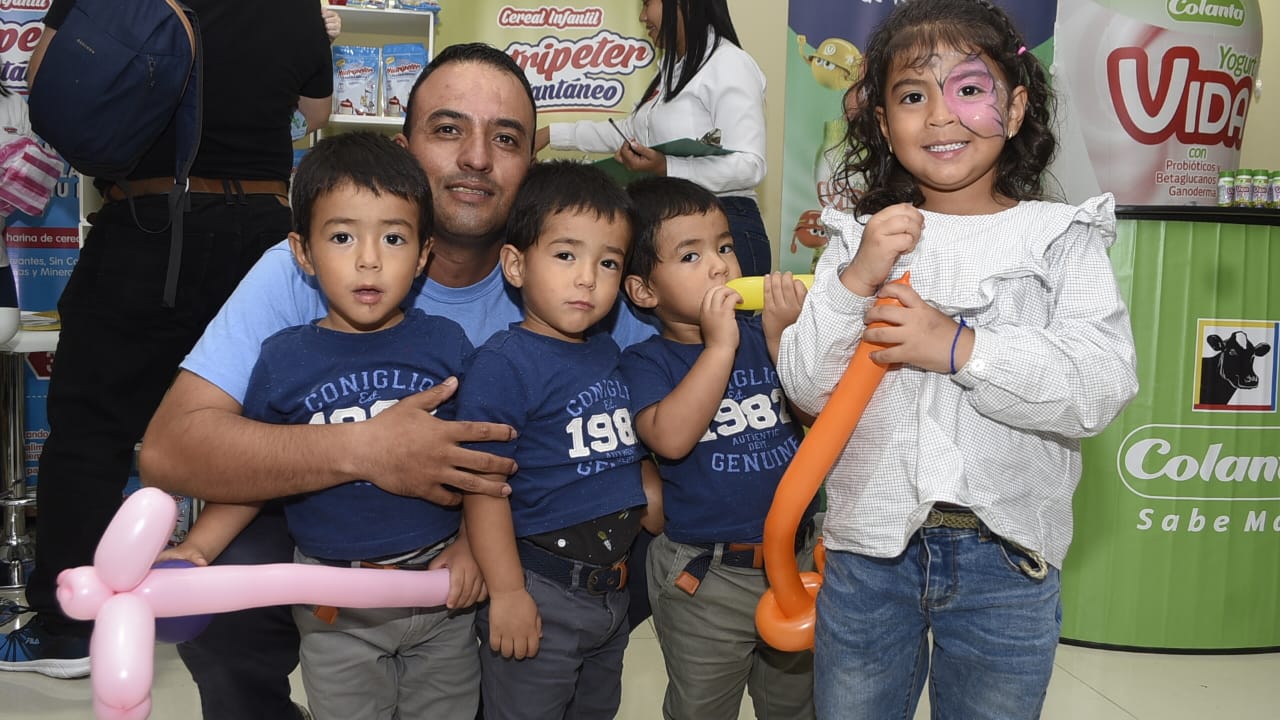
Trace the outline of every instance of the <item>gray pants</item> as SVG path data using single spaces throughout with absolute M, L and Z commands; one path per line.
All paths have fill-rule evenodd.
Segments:
M 475 626 L 481 641 L 482 686 L 485 720 L 605 720 L 616 715 L 621 701 L 621 674 L 629 633 L 627 617 L 628 595 L 625 590 L 594 595 L 579 587 L 570 588 L 525 569 L 526 586 L 537 605 L 543 628 L 538 654 L 522 660 L 506 658 L 489 648 L 489 604 L 481 605 Z M 464 718 L 460 715 L 436 715 L 442 718 Z
M 704 551 L 698 547 L 677 543 L 660 534 L 651 544 L 648 557 L 649 591 L 656 631 L 669 678 L 662 711 L 667 720 L 737 720 L 745 688 L 749 692 L 757 718 L 761 720 L 803 720 L 813 718 L 813 653 L 808 651 L 789 653 L 770 648 L 755 631 L 754 612 L 759 599 L 768 586 L 764 570 L 721 565 L 718 550 L 708 572 L 692 597 L 673 584 L 690 560 Z M 813 569 L 812 543 L 798 556 L 801 570 Z
M 480 674 L 479 657 L 474 630 L 475 609 L 452 613 L 442 607 L 430 608 L 340 609 L 333 625 L 316 618 L 313 605 L 294 605 L 293 615 L 301 636 L 302 677 L 309 706 L 317 720 L 401 720 L 474 718 L 478 707 Z M 316 564 L 314 560 L 296 555 L 299 562 Z M 416 572 L 412 570 L 385 570 L 385 572 Z

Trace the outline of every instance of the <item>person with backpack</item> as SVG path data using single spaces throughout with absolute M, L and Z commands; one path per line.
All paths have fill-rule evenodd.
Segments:
M 89 218 L 92 226 L 58 305 L 62 324 L 47 404 L 50 427 L 39 468 L 35 566 L 25 596 L 35 615 L 0 640 L 0 670 L 38 672 L 52 677 L 71 678 L 88 675 L 90 623 L 70 620 L 61 612 L 54 594 L 56 577 L 64 569 L 91 563 L 97 542 L 121 503 L 135 447 L 184 357 L 221 305 L 265 249 L 283 239 L 291 229 L 286 190 L 292 166 L 291 115 L 298 106 L 314 130 L 328 120 L 332 91 L 331 53 L 323 19 L 313 0 L 282 0 L 253 3 L 183 0 L 195 18 L 201 98 L 199 149 L 189 170 L 189 195 L 179 206 L 182 234 L 173 243 L 169 196 L 174 184 L 178 141 L 171 123 L 123 178 L 95 181 L 105 205 Z M 283 637 L 293 636 L 293 651 L 269 660 L 271 667 L 248 665 L 227 669 L 238 677 L 207 685 L 198 677 L 207 718 L 298 717 L 301 712 L 289 700 L 287 675 L 297 663 L 296 632 L 285 610 L 277 627 Z M 111 14 L 86 24 L 85 16 L 102 3 L 91 0 L 53 0 L 45 20 L 45 33 L 31 61 L 32 93 L 39 96 L 42 81 L 54 87 L 67 66 L 59 40 L 111 24 Z M 78 116 L 70 134 L 101 135 L 132 119 L 137 109 L 125 97 L 113 112 Z M 155 2 L 175 8 L 173 0 L 133 0 L 127 9 L 142 12 Z M 166 298 L 171 256 L 176 259 L 172 298 Z M 275 532 L 285 532 L 279 515 Z M 125 13 L 122 3 L 107 3 Z

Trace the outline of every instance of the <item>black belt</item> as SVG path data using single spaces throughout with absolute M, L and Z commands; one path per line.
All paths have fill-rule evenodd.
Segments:
M 763 543 L 713 543 L 707 544 L 691 543 L 690 546 L 699 548 L 703 551 L 690 560 L 673 583 L 690 595 L 694 595 L 715 559 L 719 549 L 719 564 L 727 566 L 748 569 L 760 569 L 764 567 Z M 802 522 L 797 530 L 794 546 L 794 552 L 798 553 L 805 548 L 815 532 L 815 522 L 811 516 Z
M 196 177 L 190 177 L 188 184 L 189 192 L 205 194 L 223 194 L 229 197 L 266 194 L 276 196 L 287 201 L 288 195 L 288 184 L 281 180 L 257 180 L 215 179 Z M 128 196 L 137 197 L 152 195 L 167 195 L 173 188 L 175 181 L 173 177 L 159 177 L 122 181 L 118 184 L 112 184 L 104 191 L 104 201 L 109 202 L 125 200 Z
M 569 588 L 581 588 L 593 595 L 601 595 L 626 588 L 627 578 L 626 556 L 611 565 L 597 565 L 561 556 L 539 547 L 528 541 L 521 540 L 517 542 L 520 560 L 525 569 Z
M 175 308 L 183 242 L 183 216 L 190 208 L 191 193 L 222 193 L 229 204 L 247 205 L 247 195 L 273 195 L 282 206 L 288 206 L 288 185 L 283 180 L 244 180 L 189 177 L 184 185 L 179 185 L 173 177 L 157 177 L 121 181 L 108 187 L 103 194 L 106 203 L 128 200 L 135 225 L 144 231 L 158 233 L 168 229 L 170 233 L 170 245 L 162 299 L 162 307 Z M 167 196 L 170 223 L 164 228 L 149 231 L 139 221 L 133 199 L 143 196 L 162 196 Z

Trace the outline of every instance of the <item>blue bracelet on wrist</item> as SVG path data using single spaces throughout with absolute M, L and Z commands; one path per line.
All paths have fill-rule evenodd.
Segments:
M 955 363 L 955 352 L 958 341 L 962 331 L 967 325 L 964 318 L 960 317 L 958 326 L 951 345 L 950 358 L 950 374 L 954 375 L 957 371 Z

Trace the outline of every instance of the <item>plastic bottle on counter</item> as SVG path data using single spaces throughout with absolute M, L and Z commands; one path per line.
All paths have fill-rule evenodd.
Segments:
M 1233 207 L 1250 207 L 1252 204 L 1252 175 L 1253 171 L 1249 169 L 1238 169 L 1235 174 L 1233 202 Z
M 1220 170 L 1218 175 L 1217 188 L 1217 205 L 1220 207 L 1231 207 L 1234 201 L 1234 193 L 1235 171 L 1229 170 Z
M 1252 206 L 1258 208 L 1264 208 L 1269 207 L 1270 197 L 1270 172 L 1264 169 L 1254 169 L 1252 179 Z

